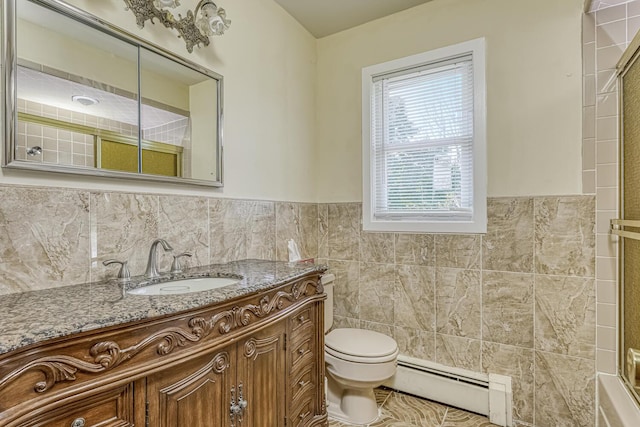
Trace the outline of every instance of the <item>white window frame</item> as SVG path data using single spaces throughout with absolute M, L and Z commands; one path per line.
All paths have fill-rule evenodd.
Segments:
M 461 233 L 486 233 L 487 219 L 486 208 L 487 186 L 486 121 L 485 38 L 480 38 L 453 45 L 363 68 L 362 73 L 362 156 L 363 178 L 363 229 L 367 231 L 382 232 Z M 473 105 L 474 111 L 473 134 L 473 214 L 471 219 L 457 220 L 453 217 L 437 220 L 433 219 L 423 220 L 408 217 L 394 220 L 375 218 L 373 210 L 375 191 L 372 162 L 371 107 L 371 96 L 375 77 L 446 60 L 468 54 L 472 54 L 473 80 Z

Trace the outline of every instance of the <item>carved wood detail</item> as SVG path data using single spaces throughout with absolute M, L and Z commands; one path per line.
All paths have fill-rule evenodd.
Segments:
M 194 383 L 197 380 L 205 377 L 209 372 L 213 372 L 217 374 L 220 374 L 230 367 L 230 360 L 229 353 L 225 351 L 218 353 L 211 359 L 212 360 L 196 372 L 178 382 L 160 390 L 161 394 L 171 394 L 178 390 L 183 390 L 186 384 Z
M 105 370 L 101 365 L 90 363 L 68 356 L 56 356 L 54 357 L 46 357 L 34 360 L 17 369 L 0 379 L 0 389 L 4 388 L 6 385 L 28 371 L 35 370 L 41 371 L 45 380 L 36 383 L 34 389 L 36 392 L 41 393 L 47 390 L 60 381 L 72 381 L 76 379 L 75 375 L 78 370 L 95 373 Z
M 244 357 L 250 358 L 257 354 L 261 354 L 259 350 L 272 345 L 279 340 L 279 336 L 273 336 L 263 339 L 258 339 L 252 338 L 247 341 L 244 346 Z M 270 350 L 267 347 L 266 351 Z
M 219 374 L 225 371 L 230 365 L 229 354 L 226 352 L 222 352 L 217 354 L 214 358 L 211 363 L 211 368 L 214 372 Z
M 77 371 L 85 373 L 99 373 L 112 369 L 129 360 L 151 344 L 159 340 L 163 341 L 157 346 L 157 354 L 162 355 L 170 354 L 176 347 L 186 345 L 187 341 L 196 342 L 200 340 L 199 336 L 175 327 L 171 327 L 151 335 L 140 342 L 122 350 L 117 342 L 109 341 L 103 341 L 92 346 L 89 351 L 93 363 L 69 356 L 53 356 L 36 359 L 0 378 L 0 391 L 9 383 L 28 371 L 39 370 L 44 376 L 44 381 L 36 382 L 34 389 L 37 393 L 42 393 L 50 389 L 57 383 L 63 381 L 75 381 Z
M 177 327 L 170 327 L 153 334 L 134 345 L 123 349 L 115 341 L 105 341 L 94 344 L 88 351 L 94 362 L 89 362 L 70 356 L 48 356 L 33 360 L 21 367 L 10 372 L 0 379 L 0 390 L 27 372 L 36 370 L 43 374 L 45 380 L 35 383 L 34 390 L 40 394 L 50 389 L 60 381 L 75 381 L 77 372 L 92 374 L 108 371 L 131 359 L 154 342 L 161 341 L 157 346 L 156 351 L 159 356 L 169 355 L 175 348 L 198 342 L 209 335 L 217 326 L 220 334 L 226 334 L 233 330 L 250 324 L 253 319 L 265 318 L 275 310 L 283 309 L 284 301 L 296 302 L 305 296 L 323 293 L 323 288 L 320 280 L 303 280 L 292 285 L 291 292 L 279 291 L 271 298 L 267 295 L 260 299 L 258 305 L 250 304 L 240 306 L 215 314 L 208 320 L 202 317 L 195 317 L 188 321 L 190 331 Z M 316 289 L 312 294 L 308 292 L 309 284 Z
M 274 310 L 281 310 L 284 305 L 284 301 L 296 302 L 305 296 L 322 293 L 324 292 L 323 288 L 319 280 L 307 280 L 296 283 L 292 286 L 291 292 L 279 291 L 274 295 L 272 300 L 268 295 L 260 299 L 258 305 L 250 304 L 241 307 L 236 306 L 231 309 L 219 313 L 213 316 L 208 320 L 202 317 L 194 318 L 189 321 L 189 326 L 194 334 L 203 337 L 207 337 L 217 326 L 219 334 L 227 334 L 233 330 L 250 324 L 252 320 L 252 315 L 257 319 L 264 318 L 271 314 Z M 308 291 L 308 285 L 314 286 L 315 292 L 311 294 Z

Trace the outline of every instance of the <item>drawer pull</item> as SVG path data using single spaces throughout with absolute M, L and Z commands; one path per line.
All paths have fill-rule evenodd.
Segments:
M 77 418 L 71 423 L 71 427 L 84 427 L 85 425 L 85 419 L 83 418 Z
M 305 317 L 302 315 L 298 317 L 299 322 L 302 323 L 305 321 Z
M 302 355 L 305 353 L 305 350 L 303 349 L 299 349 L 298 352 L 301 356 Z
M 311 382 L 309 381 L 301 381 L 298 383 L 301 388 L 302 388 L 309 384 Z
M 312 412 L 308 411 L 304 413 L 299 415 L 299 417 L 301 420 L 305 418 L 310 415 L 310 413 Z

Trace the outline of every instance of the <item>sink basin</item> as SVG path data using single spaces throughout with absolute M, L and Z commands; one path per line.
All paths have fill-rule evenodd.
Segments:
M 202 277 L 200 278 L 195 278 L 164 282 L 133 289 L 127 291 L 127 293 L 137 295 L 172 295 L 190 293 L 210 290 L 225 287 L 239 282 L 241 280 L 237 278 L 211 277 Z

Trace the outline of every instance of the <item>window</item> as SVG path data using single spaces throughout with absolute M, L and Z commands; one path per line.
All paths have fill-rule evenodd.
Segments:
M 363 69 L 363 223 L 365 230 L 373 231 L 486 233 L 486 167 L 484 38 L 368 67 Z

